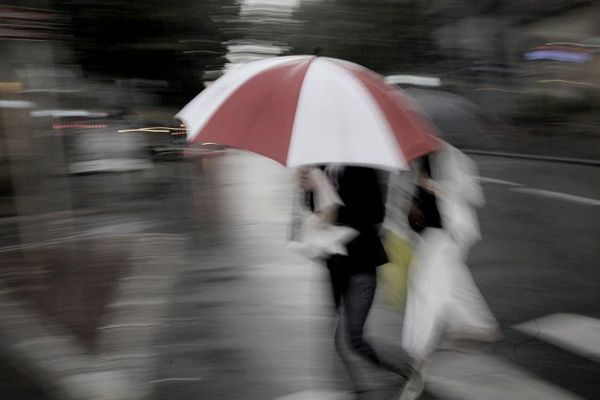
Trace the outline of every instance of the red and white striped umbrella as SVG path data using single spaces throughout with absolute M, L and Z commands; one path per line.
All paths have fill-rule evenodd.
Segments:
M 187 126 L 189 142 L 210 142 L 246 150 L 266 156 L 290 167 L 327 163 L 367 165 L 392 169 L 407 169 L 410 161 L 436 149 L 435 129 L 410 98 L 395 88 L 387 85 L 381 76 L 361 66 L 337 59 L 309 56 L 284 56 L 254 62 L 223 76 L 202 92 L 175 116 Z

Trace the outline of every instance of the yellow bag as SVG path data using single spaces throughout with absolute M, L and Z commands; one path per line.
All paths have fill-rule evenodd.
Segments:
M 403 312 L 406 299 L 408 270 L 413 254 L 412 248 L 408 240 L 390 231 L 386 231 L 384 239 L 384 246 L 389 259 L 388 263 L 379 267 L 378 270 L 379 281 L 383 289 L 384 299 L 396 312 Z

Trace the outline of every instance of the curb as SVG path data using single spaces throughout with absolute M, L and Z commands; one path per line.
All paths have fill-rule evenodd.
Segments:
M 600 160 L 571 158 L 547 156 L 543 156 L 531 154 L 516 153 L 500 152 L 480 150 L 470 149 L 462 149 L 463 152 L 467 154 L 497 157 L 508 158 L 531 160 L 536 161 L 565 163 L 572 164 L 592 166 L 596 167 L 600 166 Z

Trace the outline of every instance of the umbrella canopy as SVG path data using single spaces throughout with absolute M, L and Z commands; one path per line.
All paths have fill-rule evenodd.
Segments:
M 403 90 L 421 106 L 425 113 L 436 126 L 445 138 L 449 140 L 454 136 L 465 135 L 483 135 L 487 129 L 486 125 L 490 123 L 492 117 L 488 115 L 484 109 L 461 96 L 448 92 L 439 90 L 414 88 L 407 88 Z
M 310 56 L 285 56 L 254 62 L 223 76 L 197 96 L 175 116 L 188 127 L 188 141 L 193 142 L 213 142 L 262 154 L 290 167 L 327 163 L 367 165 L 392 169 L 407 169 L 410 161 L 436 149 L 435 129 L 407 95 L 386 84 L 381 76 L 356 64 L 336 59 Z

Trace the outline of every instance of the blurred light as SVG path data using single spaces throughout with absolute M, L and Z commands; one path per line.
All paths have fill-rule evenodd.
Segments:
M 194 146 L 185 148 L 183 152 L 183 156 L 187 158 L 190 157 L 195 157 L 199 156 L 206 157 L 214 157 L 219 156 L 223 154 L 225 150 L 221 148 L 211 148 L 203 147 L 204 144 L 200 146 Z
M 0 108 L 31 108 L 35 106 L 35 104 L 31 102 L 26 101 L 14 100 L 0 100 Z
M 230 62 L 225 68 L 225 72 L 228 72 L 238 67 L 246 64 L 250 62 L 258 61 L 263 59 L 280 55 L 288 51 L 288 47 L 266 42 L 254 41 L 256 42 L 230 42 L 227 46 L 228 52 L 225 58 Z
M 70 174 L 81 174 L 103 172 L 123 172 L 139 170 L 151 169 L 152 165 L 148 161 L 141 159 L 132 159 L 113 158 L 109 159 L 101 159 L 95 160 L 74 162 L 69 164 L 68 168 Z
M 588 53 L 576 52 L 577 51 L 554 50 L 537 50 L 525 53 L 525 60 L 546 60 L 567 62 L 571 62 L 582 63 L 592 60 L 592 55 Z
M 49 88 L 45 88 L 43 89 L 30 89 L 22 90 L 19 92 L 23 94 L 40 93 L 60 93 L 58 94 L 67 93 L 65 94 L 72 93 L 77 93 L 81 91 L 77 89 L 65 89 Z
M 506 93 L 515 94 L 528 94 L 524 92 L 523 92 L 505 89 L 492 87 L 487 87 L 489 88 L 477 88 L 473 90 L 478 91 L 494 91 Z
M 38 111 L 33 111 L 29 114 L 33 117 L 51 117 L 55 118 L 74 117 L 105 117 L 109 114 L 105 112 L 92 112 L 84 110 L 40 110 Z
M 563 42 L 551 42 L 544 44 L 547 46 L 572 46 L 576 47 L 593 48 L 600 48 L 600 45 L 588 44 L 583 43 Z
M 7 93 L 17 93 L 21 91 L 23 86 L 24 85 L 20 82 L 0 82 L 0 92 Z
M 107 128 L 107 124 L 83 124 L 74 123 L 70 124 L 55 124 L 53 125 L 53 129 L 102 129 Z
M 385 77 L 386 83 L 391 84 L 407 84 L 419 86 L 437 87 L 441 85 L 441 79 L 436 77 L 431 77 L 408 75 L 391 75 Z
M 187 133 L 186 128 L 159 127 L 145 127 L 143 128 L 138 128 L 126 129 L 118 130 L 119 133 L 138 132 L 161 133 L 170 133 L 173 135 L 182 135 Z
M 538 83 L 559 83 L 575 85 L 590 86 L 592 87 L 597 86 L 592 83 L 586 82 L 577 81 L 573 81 L 557 79 L 549 79 L 547 80 L 539 80 Z
M 291 50 L 285 43 L 274 40 L 278 36 L 274 28 L 278 31 L 282 26 L 301 23 L 291 16 L 295 6 L 299 5 L 299 0 L 239 0 L 240 10 L 236 23 L 250 24 L 254 27 L 250 31 L 263 29 L 269 33 L 267 40 L 258 40 L 258 38 L 238 39 L 224 43 L 227 47 L 228 52 L 225 56 L 228 62 L 222 70 L 226 74 L 248 63 L 280 55 Z M 216 79 L 204 78 L 204 86 L 207 87 Z
M 256 54 L 267 55 L 278 55 L 285 49 L 281 47 L 271 45 L 259 44 L 232 44 L 227 46 L 229 52 L 236 53 Z

